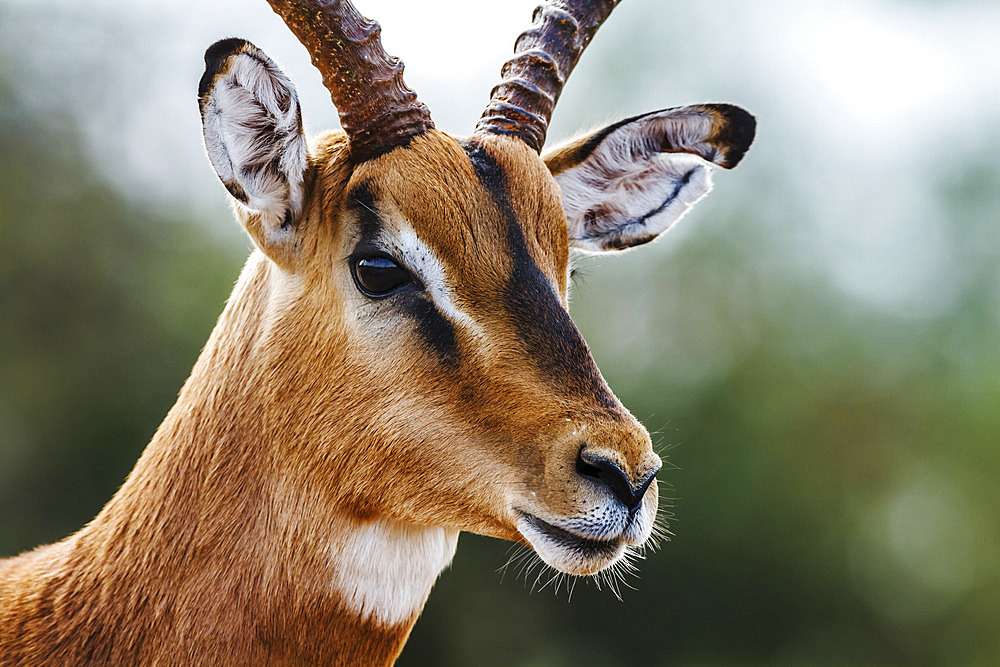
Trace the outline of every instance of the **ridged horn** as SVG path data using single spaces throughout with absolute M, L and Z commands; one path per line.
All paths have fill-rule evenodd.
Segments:
M 342 126 L 349 138 L 352 159 L 357 162 L 373 158 L 407 142 L 413 137 L 434 127 L 429 110 L 405 84 L 402 77 L 403 62 L 387 54 L 381 45 L 379 24 L 362 16 L 348 0 L 268 0 L 271 7 L 284 21 L 308 51 L 314 65 L 319 71 L 340 116 Z
M 477 133 L 497 133 L 517 136 L 536 151 L 541 151 L 554 107 L 569 75 L 597 30 L 621 0 L 552 0 L 534 10 L 532 27 L 521 34 L 515 43 L 515 54 L 501 69 L 502 80 L 491 92 L 491 100 L 475 128 Z

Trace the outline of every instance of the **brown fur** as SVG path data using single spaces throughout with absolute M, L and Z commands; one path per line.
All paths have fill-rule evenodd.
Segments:
M 295 249 L 262 247 L 251 258 L 179 397 L 121 489 L 91 523 L 64 541 L 0 562 L 0 662 L 5 664 L 134 663 L 198 664 L 297 663 L 380 664 L 394 661 L 418 615 L 391 627 L 357 615 L 330 584 L 332 566 L 320 556 L 329 542 L 345 539 L 345 528 L 379 518 L 473 532 L 520 542 L 515 507 L 536 490 L 535 504 L 556 515 L 576 511 L 591 495 L 572 467 L 583 441 L 570 427 L 588 426 L 586 442 L 616 460 L 636 480 L 658 464 L 645 430 L 609 391 L 583 346 L 591 378 L 573 377 L 560 385 L 539 371 L 530 344 L 520 337 L 502 307 L 498 286 L 513 270 L 504 243 L 502 215 L 456 140 L 434 130 L 377 159 L 352 168 L 342 133 L 322 136 L 310 159 L 305 210 L 297 223 Z M 357 217 L 345 208 L 345 195 L 361 182 L 372 187 L 382 217 L 402 216 L 443 261 L 455 303 L 481 326 L 481 336 L 456 327 L 459 362 L 446 368 L 409 333 L 412 325 L 358 294 L 345 263 L 357 236 Z M 489 135 L 480 141 L 502 167 L 528 250 L 565 305 L 568 244 L 557 186 L 538 155 L 513 138 Z M 241 211 L 243 225 L 254 230 L 254 216 Z

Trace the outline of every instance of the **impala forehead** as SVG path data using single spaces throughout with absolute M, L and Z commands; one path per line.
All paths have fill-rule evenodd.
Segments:
M 506 152 L 502 141 L 460 144 L 449 138 L 449 143 L 435 146 L 434 160 L 426 160 L 430 148 L 413 141 L 410 147 L 389 153 L 353 183 L 346 204 L 357 220 L 357 248 L 389 253 L 422 281 L 424 289 L 420 297 L 398 301 L 399 310 L 414 321 L 417 333 L 441 359 L 457 364 L 466 353 L 461 330 L 481 333 L 512 352 L 545 381 L 559 388 L 559 396 L 574 395 L 593 408 L 617 410 L 617 404 L 596 368 L 588 348 L 566 311 L 565 287 L 568 240 L 556 187 L 536 154 L 517 143 Z
M 478 300 L 486 298 L 516 270 L 517 249 L 511 243 L 526 242 L 528 258 L 560 293 L 564 293 L 568 246 L 566 226 L 556 184 L 536 153 L 514 139 L 500 145 L 460 142 L 437 131 L 415 138 L 409 146 L 392 152 L 357 170 L 348 191 L 352 196 L 360 185 L 371 194 L 369 223 L 376 222 L 386 233 L 408 228 L 432 253 L 444 269 L 444 276 L 456 289 Z

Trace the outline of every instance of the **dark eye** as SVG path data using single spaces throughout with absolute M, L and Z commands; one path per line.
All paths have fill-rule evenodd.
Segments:
M 372 257 L 364 257 L 354 260 L 351 265 L 353 278 L 359 290 L 367 296 L 375 298 L 385 297 L 402 287 L 414 283 L 413 279 L 409 272 L 387 257 L 376 256 Z

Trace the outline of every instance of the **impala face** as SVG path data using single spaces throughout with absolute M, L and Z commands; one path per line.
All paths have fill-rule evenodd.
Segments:
M 385 148 L 359 147 L 352 136 L 327 132 L 307 151 L 294 87 L 263 53 L 243 40 L 226 40 L 209 48 L 200 96 L 209 159 L 236 202 L 237 216 L 259 248 L 260 279 L 268 282 L 266 357 L 291 378 L 279 389 L 295 409 L 287 418 L 302 445 L 282 477 L 300 493 L 322 494 L 333 511 L 363 521 L 386 517 L 415 524 L 470 531 L 527 544 L 548 564 L 568 574 L 593 574 L 613 564 L 650 538 L 657 507 L 656 474 L 661 465 L 645 429 L 612 394 L 568 313 L 567 284 L 570 247 L 595 252 L 624 249 L 654 240 L 709 190 L 712 163 L 730 168 L 741 158 L 753 137 L 753 117 L 734 106 L 706 105 L 653 112 L 606 127 L 544 155 L 518 132 L 480 130 L 464 141 L 425 127 Z
M 649 537 L 657 505 L 654 476 L 661 466 L 645 430 L 610 392 L 565 308 L 569 240 L 557 184 L 538 156 L 519 142 L 505 137 L 462 143 L 434 131 L 353 171 L 335 210 L 312 210 L 319 251 L 308 269 L 315 280 L 329 282 L 324 293 L 337 295 L 308 318 L 336 318 L 343 337 L 324 344 L 363 356 L 368 362 L 352 376 L 358 390 L 382 397 L 387 412 L 369 426 L 384 455 L 383 474 L 395 481 L 393 488 L 369 490 L 363 504 L 377 503 L 368 511 L 422 524 L 441 525 L 529 543 L 547 563 L 565 572 L 589 574 L 603 569 Z M 365 473 L 343 470 L 343 456 L 332 453 L 337 478 L 365 478 Z M 337 166 L 317 164 L 319 172 Z

